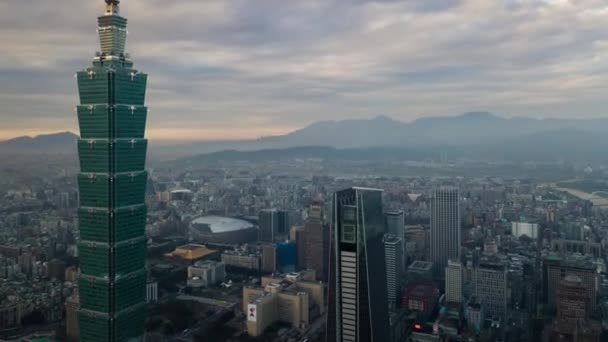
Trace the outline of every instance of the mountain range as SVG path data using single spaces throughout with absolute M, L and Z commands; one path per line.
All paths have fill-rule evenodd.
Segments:
M 352 156 L 357 149 L 387 149 L 414 152 L 424 155 L 439 150 L 450 153 L 454 157 L 527 160 L 546 159 L 580 159 L 585 158 L 606 160 L 605 152 L 608 147 L 608 119 L 553 119 L 503 118 L 487 112 L 471 112 L 455 116 L 422 118 L 409 123 L 398 121 L 386 116 L 365 119 L 317 122 L 285 135 L 259 138 L 254 140 L 208 141 L 168 146 L 151 143 L 150 154 L 152 158 L 172 159 L 231 150 L 225 155 L 233 158 L 244 155 L 235 151 L 275 150 L 299 147 L 324 147 L 350 151 L 340 155 Z M 22 137 L 0 142 L 0 151 L 17 151 L 30 152 L 59 151 L 74 152 L 77 136 L 69 132 L 33 137 Z M 307 149 L 307 155 L 316 150 Z M 323 149 L 325 156 L 329 150 Z M 302 150 L 290 150 L 294 153 Z
M 283 136 L 257 139 L 258 143 L 274 143 L 285 147 L 292 146 L 304 146 L 312 144 L 339 147 L 400 146 L 409 145 L 434 145 L 471 144 L 495 141 L 543 133 L 566 131 L 608 132 L 608 119 L 582 119 L 576 120 L 564 119 L 503 118 L 487 112 L 469 112 L 458 116 L 421 118 L 410 123 L 397 121 L 385 116 L 380 116 L 367 120 L 321 121 Z
M 57 152 L 75 152 L 78 135 L 68 131 L 63 132 L 40 135 L 33 137 L 27 136 L 23 136 L 3 141 L 0 141 L 0 151 L 5 152 L 38 152 L 42 153 Z

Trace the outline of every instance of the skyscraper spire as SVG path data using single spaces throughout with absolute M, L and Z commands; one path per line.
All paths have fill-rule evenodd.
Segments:
M 105 0 L 106 6 L 105 15 L 118 15 L 119 11 L 119 5 L 120 1 L 118 0 Z
M 127 32 L 127 19 L 126 19 L 119 15 L 119 7 L 118 5 L 120 1 L 116 0 L 105 0 L 106 6 L 105 15 L 98 17 L 98 29 L 101 51 L 102 55 L 117 56 L 124 56 Z

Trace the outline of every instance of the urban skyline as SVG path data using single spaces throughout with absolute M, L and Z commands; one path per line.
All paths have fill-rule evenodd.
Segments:
M 296 342 L 608 342 L 608 164 L 602 142 L 608 131 L 608 120 L 535 120 L 551 106 L 562 117 L 574 106 L 600 115 L 605 32 L 593 25 L 604 22 L 608 8 L 599 0 L 435 0 L 406 2 L 375 0 L 289 2 L 261 0 L 257 7 L 240 0 L 129 1 L 111 0 L 96 0 L 98 44 L 92 63 L 75 73 L 77 104 L 71 119 L 78 124 L 79 135 L 68 133 L 0 142 L 0 340 L 31 342 Z M 16 42 L 0 60 L 0 73 L 39 75 L 42 80 L 29 88 L 10 78 L 2 83 L 9 91 L 0 95 L 10 113 L 20 99 L 32 115 L 13 115 L 0 135 L 23 127 L 52 129 L 66 118 L 54 114 L 64 100 L 65 65 L 75 66 L 82 48 L 92 46 L 93 36 L 74 29 L 94 20 L 79 12 L 94 5 L 66 0 L 40 4 L 30 18 L 15 22 L 22 4 L 0 4 L 0 20 L 9 9 L 10 32 L 0 33 L 0 43 L 21 27 L 29 40 L 51 37 L 57 46 Z M 201 135 L 243 138 L 323 119 L 283 137 L 178 144 Z M 522 110 L 527 117 L 507 119 L 482 110 L 454 117 L 427 117 L 430 112 L 481 105 L 507 111 Z M 362 120 L 370 111 L 397 110 L 406 104 L 425 118 L 407 124 L 384 115 Z M 47 17 L 58 9 L 71 10 L 63 28 L 39 29 L 63 16 Z M 43 104 L 49 118 L 30 124 Z M 51 97 L 36 99 L 36 90 L 47 88 Z M 134 32 L 127 46 L 127 13 Z M 401 112 L 396 117 L 408 120 L 419 115 Z M 27 36 L 35 25 L 40 36 Z M 572 25 L 556 27 L 557 18 Z M 32 56 L 22 48 L 37 49 Z

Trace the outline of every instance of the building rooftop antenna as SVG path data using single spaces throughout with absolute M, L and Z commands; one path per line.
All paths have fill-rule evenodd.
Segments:
M 107 15 L 114 15 L 119 13 L 119 8 L 120 0 L 104 0 L 106 4 L 106 8 L 105 13 Z

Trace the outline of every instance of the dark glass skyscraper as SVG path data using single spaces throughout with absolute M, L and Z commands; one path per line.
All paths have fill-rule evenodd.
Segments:
M 259 212 L 258 218 L 259 220 L 259 227 L 258 240 L 262 241 L 273 242 L 276 240 L 279 235 L 282 236 L 286 234 L 289 230 L 288 226 L 289 224 L 288 212 L 286 211 L 274 209 L 267 209 Z
M 389 322 L 387 298 L 387 286 L 383 238 L 385 230 L 382 202 L 382 191 L 377 189 L 351 188 L 334 193 L 333 205 L 333 222 L 332 226 L 333 242 L 330 267 L 329 310 L 328 315 L 327 342 L 339 341 L 360 342 L 380 342 L 389 341 Z
M 461 234 L 460 227 L 459 193 L 457 188 L 439 188 L 434 191 L 431 201 L 430 226 L 430 251 L 431 261 L 435 263 L 435 268 L 443 280 L 445 271 L 449 260 L 459 261 L 460 257 Z
M 286 211 L 282 210 L 278 210 L 277 213 L 278 218 L 277 221 L 278 228 L 277 229 L 279 234 L 284 235 L 289 232 L 289 213 Z
M 267 209 L 259 212 L 258 219 L 259 226 L 258 237 L 258 241 L 274 242 L 277 237 L 278 233 L 278 213 L 276 209 Z
M 92 66 L 77 73 L 80 104 L 77 109 L 81 136 L 78 145 L 81 172 L 78 177 L 80 196 L 79 220 L 81 240 L 79 246 L 81 274 L 79 282 L 81 308 L 79 314 L 81 340 L 89 342 L 104 341 L 142 341 L 144 333 L 146 272 L 145 267 L 146 241 L 145 236 L 146 206 L 144 200 L 147 177 L 145 166 L 147 141 L 144 137 L 147 108 L 144 104 L 147 75 L 133 69 L 133 64 L 125 51 L 127 20 L 119 15 L 119 0 L 105 0 L 105 14 L 98 18 L 98 28 L 101 50 L 93 60 Z

